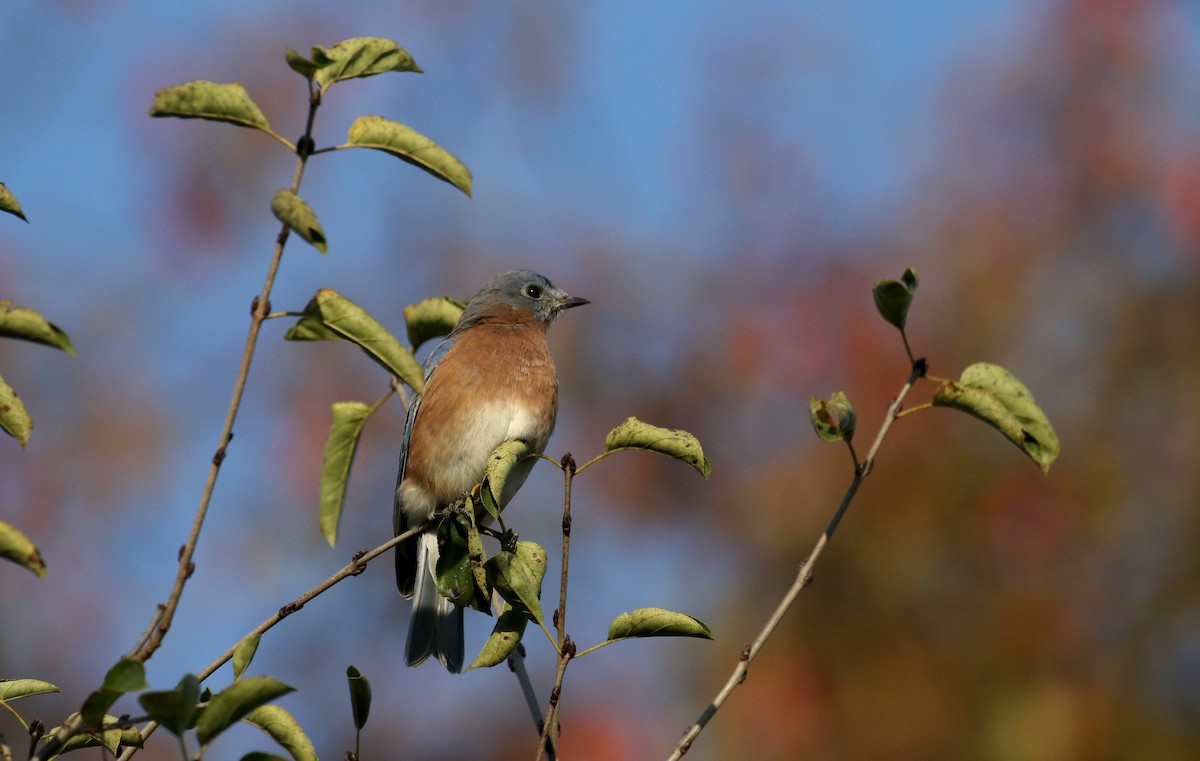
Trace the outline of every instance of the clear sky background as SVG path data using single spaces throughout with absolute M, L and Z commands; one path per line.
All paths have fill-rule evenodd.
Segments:
M 806 420 L 806 398 L 847 387 L 874 421 L 906 372 L 898 340 L 872 313 L 869 285 L 917 265 L 927 299 L 913 329 L 944 373 L 981 358 L 1007 365 L 1028 383 L 1064 434 L 1064 477 L 1034 482 L 1006 470 L 1020 454 L 964 423 L 901 439 L 896 453 L 945 446 L 966 459 L 882 472 L 902 494 L 944 491 L 945 513 L 880 486 L 870 519 L 851 514 L 838 541 L 861 549 L 830 560 L 828 598 L 779 637 L 788 659 L 762 669 L 764 687 L 692 751 L 698 759 L 741 758 L 769 704 L 791 719 L 779 757 L 846 758 L 1089 758 L 1078 728 L 1107 715 L 1123 733 L 1107 747 L 1192 751 L 1200 708 L 1200 598 L 1193 589 L 1168 605 L 1162 591 L 1194 575 L 1196 490 L 1170 476 L 1194 467 L 1195 365 L 1169 346 L 1192 346 L 1200 213 L 1200 14 L 1194 4 L 1162 2 L 528 2 L 36 2 L 9 0 L 0 23 L 0 173 L 31 221 L 0 219 L 0 296 L 37 309 L 70 333 L 79 356 L 0 342 L 0 369 L 36 420 L 29 451 L 0 440 L 0 518 L 27 529 L 49 561 L 45 582 L 0 567 L 0 677 L 43 677 L 65 688 L 40 714 L 50 723 L 74 708 L 139 634 L 167 592 L 223 417 L 248 319 L 277 231 L 268 200 L 290 181 L 294 158 L 265 136 L 218 123 L 147 118 L 155 90 L 194 79 L 242 82 L 281 134 L 302 133 L 307 91 L 282 54 L 366 34 L 402 43 L 425 71 L 337 84 L 318 113 L 317 145 L 339 143 L 356 115 L 377 113 L 423 131 L 474 171 L 473 199 L 381 153 L 354 150 L 314 158 L 300 192 L 322 219 L 330 255 L 290 241 L 273 307 L 298 311 L 318 287 L 336 287 L 402 336 L 402 307 L 432 294 L 465 298 L 497 271 L 530 266 L 594 304 L 566 315 L 551 333 L 564 391 L 552 452 L 588 457 L 628 414 L 700 434 L 715 468 L 709 484 L 667 460 L 637 458 L 579 483 L 576 639 L 596 640 L 616 613 L 646 604 L 689 610 L 715 626 L 718 642 L 638 642 L 580 662 L 568 677 L 566 733 L 580 743 L 572 758 L 661 757 L 707 702 L 815 539 L 846 477 L 844 455 L 817 454 Z M 199 669 L 279 606 L 390 533 L 390 493 L 404 415 L 398 406 L 368 429 L 353 477 L 340 545 L 331 551 L 317 533 L 316 480 L 330 402 L 379 398 L 387 379 L 350 347 L 285 344 L 280 320 L 268 323 L 178 623 L 148 668 L 155 689 Z M 332 759 L 353 742 L 342 674 L 353 663 L 373 681 L 373 758 L 523 753 L 534 746 L 515 684 L 505 670 L 455 678 L 400 663 L 408 607 L 393 591 L 389 560 L 323 597 L 265 638 L 252 673 L 271 673 L 301 689 L 285 701 Z M 1073 617 L 1045 638 L 1081 653 L 1077 680 L 1056 681 L 1057 655 L 1008 649 L 1015 637 L 923 661 L 921 627 L 1018 631 L 1052 609 Z M 887 754 L 860 738 L 896 702 L 928 708 L 963 704 L 962 735 L 917 737 L 883 728 Z M 534 474 L 515 505 L 526 537 L 557 547 L 558 480 L 549 467 Z M 853 670 L 886 637 L 913 671 Z M 267 744 L 248 729 L 219 748 L 221 759 Z M 1040 757 L 1005 745 L 1006 730 L 1045 739 Z M 533 670 L 544 692 L 552 671 L 543 642 L 532 642 Z M 996 613 L 969 623 L 922 618 L 966 609 Z M 1045 591 L 1045 608 L 1005 608 L 1033 589 Z M 879 697 L 847 687 L 860 681 L 899 685 Z M 1005 563 L 1016 555 L 1034 569 L 1016 580 Z M 481 618 L 468 628 L 469 650 L 491 627 Z M 161 739 L 145 758 L 178 757 Z M 945 515 L 984 514 L 979 527 Z M 1000 685 L 1005 668 L 1029 679 Z M 1154 481 L 1150 509 L 1138 478 Z M 1102 625 L 1113 605 L 1130 612 Z

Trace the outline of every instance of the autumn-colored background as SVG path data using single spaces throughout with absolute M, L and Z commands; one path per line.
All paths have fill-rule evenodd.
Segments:
M 306 90 L 282 54 L 359 35 L 386 36 L 406 46 L 426 72 L 337 84 L 318 117 L 318 146 L 340 142 L 355 115 L 378 112 L 435 138 L 474 170 L 475 200 L 385 155 L 362 151 L 316 157 L 300 191 L 322 218 L 331 254 L 291 241 L 273 306 L 299 310 L 318 287 L 335 287 L 401 334 L 403 306 L 429 295 L 465 297 L 497 271 L 529 265 L 592 302 L 551 331 L 562 383 L 562 410 L 550 453 L 590 457 L 626 415 L 697 433 L 714 467 L 708 483 L 682 464 L 643 453 L 611 458 L 577 481 L 570 632 L 584 646 L 602 638 L 614 614 L 649 604 L 685 610 L 710 623 L 717 640 L 646 640 L 607 648 L 572 665 L 563 697 L 564 754 L 569 760 L 662 758 L 709 701 L 792 578 L 850 480 L 849 457 L 811 435 L 806 400 L 842 389 L 856 402 L 865 439 L 908 373 L 901 343 L 871 306 L 870 285 L 915 266 L 922 281 L 909 323 L 915 350 L 946 376 L 979 359 L 1003 364 L 1026 382 L 1058 428 L 1064 453 L 1047 478 L 989 428 L 943 409 L 902 419 L 797 606 L 689 759 L 1190 759 L 1200 757 L 1200 286 L 1200 11 L 1194 3 L 1115 0 L 920 2 L 360 2 L 7 2 L 0 26 L 0 177 L 20 199 L 32 224 L 0 218 L 0 296 L 37 309 L 71 333 L 79 356 L 0 340 L 0 371 L 28 405 L 36 425 L 28 451 L 0 439 L 0 518 L 26 530 L 47 557 L 46 580 L 0 564 L 0 677 L 41 677 L 64 693 L 21 701 L 23 713 L 53 723 L 78 706 L 166 597 L 225 409 L 248 318 L 277 229 L 268 199 L 290 181 L 293 158 L 263 135 L 220 124 L 146 118 L 154 90 L 194 79 L 242 82 L 283 135 L 301 134 Z M 391 492 L 403 417 L 398 404 L 370 423 L 356 465 L 337 549 L 320 539 L 315 512 L 317 474 L 332 401 L 377 399 L 388 383 L 381 370 L 347 345 L 284 343 L 284 320 L 268 322 L 178 622 L 147 670 L 159 690 L 204 665 L 285 602 L 390 533 Z M 271 673 L 299 689 L 283 700 L 330 759 L 353 747 L 344 668 L 358 666 L 375 688 L 364 759 L 532 758 L 535 737 L 515 679 L 504 668 L 452 677 L 433 666 L 409 671 L 400 659 L 407 614 L 386 560 L 320 598 L 265 637 L 250 673 Z M 539 467 L 510 509 L 515 528 L 557 552 L 561 482 L 550 466 Z M 233 758 L 271 743 L 249 726 L 220 739 L 208 758 Z M 544 639 L 530 636 L 531 670 L 544 698 L 553 668 Z M 141 758 L 179 758 L 163 732 Z M 492 622 L 475 615 L 467 647 L 480 645 Z M 0 729 L 20 749 L 19 726 L 2 714 Z

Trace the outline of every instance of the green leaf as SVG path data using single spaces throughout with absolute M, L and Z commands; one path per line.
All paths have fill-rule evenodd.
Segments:
M 98 733 L 99 741 L 109 752 L 115 756 L 121 751 L 122 746 L 142 747 L 142 741 L 139 731 L 133 727 L 118 727 Z M 102 722 L 106 725 L 114 724 L 120 721 L 119 717 L 104 716 Z
M 7 187 L 4 183 L 0 183 L 0 211 L 9 213 L 29 223 L 15 196 Z
M 933 405 L 948 407 L 965 412 L 991 425 L 1022 450 L 1046 472 L 1058 456 L 1060 449 L 1059 439 L 1044 412 L 1038 407 L 1028 389 L 1007 370 L 997 365 L 986 363 L 976 363 L 966 368 L 957 382 L 947 381 L 940 386 L 933 400 Z
M 704 623 L 689 615 L 655 607 L 637 609 L 620 615 L 611 623 L 608 638 L 611 641 L 629 638 L 664 636 L 681 636 L 713 639 L 711 631 Z
M 348 681 L 353 719 L 356 730 L 362 730 L 369 717 L 372 695 L 369 680 L 354 667 L 349 666 L 346 673 Z
M 82 748 L 104 746 L 108 751 L 116 756 L 121 746 L 142 748 L 142 740 L 139 731 L 135 728 L 116 728 L 96 733 L 86 733 L 75 735 L 63 745 L 59 755 Z M 98 718 L 98 725 L 113 725 L 119 722 L 120 718 L 109 715 L 103 715 Z M 48 729 L 44 737 L 52 737 L 60 730 L 61 726 Z M 72 714 L 67 720 L 72 720 L 76 714 Z
M 197 721 L 197 737 L 202 746 L 207 746 L 215 737 L 256 708 L 284 694 L 293 691 L 293 688 L 270 676 L 245 677 L 213 696 Z
M 271 210 L 276 218 L 323 254 L 327 254 L 328 248 L 324 232 L 315 214 L 306 202 L 289 189 L 279 189 L 274 195 L 271 202 Z
M 288 49 L 285 54 L 285 61 L 289 67 L 311 81 L 320 67 L 313 61 L 304 57 L 293 49 Z
M 235 647 L 233 657 L 233 662 L 234 680 L 237 681 L 241 678 L 252 661 L 258 647 L 261 635 L 257 634 L 252 634 L 242 639 Z
M 273 135 L 265 116 L 240 83 L 220 84 L 208 81 L 194 81 L 159 90 L 156 94 L 149 115 L 155 117 L 197 118 L 225 122 L 240 126 L 258 129 Z
M 85 725 L 92 728 L 99 727 L 107 711 L 120 696 L 126 693 L 143 690 L 147 687 L 144 665 L 138 660 L 127 657 L 123 657 L 108 670 L 101 688 L 91 693 L 85 700 L 80 712 Z
M 379 116 L 362 116 L 355 120 L 348 131 L 348 143 L 341 147 L 357 147 L 381 150 L 417 167 L 453 185 L 470 197 L 472 193 L 472 175 L 468 168 L 459 160 L 432 140 L 404 125 Z
M 122 693 L 142 690 L 147 688 L 144 665 L 134 658 L 122 657 L 106 674 L 103 684 L 102 689 L 114 690 Z
M 483 483 L 487 489 L 498 512 L 493 517 L 498 518 L 499 508 L 504 506 L 505 485 L 512 470 L 532 454 L 526 442 L 515 440 L 511 440 L 503 443 L 494 449 L 489 457 L 485 471 Z
M 264 705 L 250 712 L 243 720 L 264 731 L 288 752 L 295 761 L 319 761 L 312 743 L 293 716 L 283 708 L 275 705 Z
M 690 464 L 700 472 L 703 477 L 707 479 L 711 472 L 711 465 L 704 455 L 700 444 L 696 437 L 686 431 L 663 428 L 643 422 L 634 417 L 629 417 L 626 421 L 609 433 L 606 439 L 605 451 L 609 452 L 627 448 L 644 449 L 661 453 Z
M 405 307 L 404 314 L 410 346 L 414 352 L 427 340 L 448 334 L 457 323 L 467 303 L 444 297 L 437 297 L 423 300 Z
M 40 578 L 44 578 L 46 571 L 45 564 L 37 548 L 27 536 L 15 527 L 0 520 L 0 558 L 13 562 L 33 572 Z M 4 693 L 0 689 L 0 700 L 4 699 Z
M 409 350 L 402 346 L 396 338 L 364 310 L 332 289 L 325 288 L 318 291 L 306 307 L 300 321 L 284 335 L 286 340 L 323 340 L 334 336 L 355 344 L 381 365 L 410 386 L 418 394 L 424 391 L 423 371 Z
M 516 649 L 521 640 L 529 618 L 524 612 L 515 609 L 506 603 L 488 640 L 468 669 L 491 667 L 505 661 Z
M 454 511 L 439 524 L 437 537 L 439 554 L 435 572 L 439 592 L 457 605 L 471 608 L 490 614 L 490 590 L 486 585 L 487 577 L 483 570 L 486 555 L 474 521 L 472 509 Z
M 199 680 L 195 675 L 187 674 L 180 681 L 175 690 L 143 692 L 138 698 L 138 702 L 152 719 L 177 736 L 182 736 L 190 726 L 198 707 L 200 692 Z
M 489 559 L 485 565 L 489 582 L 510 606 L 539 624 L 544 621 L 540 601 L 542 582 L 546 572 L 547 561 L 545 550 L 534 542 L 518 541 L 514 551 L 503 551 Z
M 815 431 L 822 440 L 828 441 L 851 440 L 855 431 L 856 415 L 853 407 L 844 393 L 839 390 L 828 400 L 822 400 L 814 396 L 810 397 L 810 418 Z
M 35 679 L 0 679 L 0 703 L 34 695 L 60 692 L 59 688 L 51 683 Z
M 902 276 L 901 281 L 887 280 L 881 280 L 877 282 L 873 290 L 874 298 L 878 311 L 885 320 L 902 331 L 905 329 L 907 314 L 918 284 L 917 274 L 909 267 Z
M 312 49 L 312 58 L 307 60 L 293 50 L 287 50 L 286 61 L 290 67 L 308 79 L 316 81 L 323 91 L 335 82 L 355 78 L 367 77 L 388 72 L 421 72 L 410 54 L 403 48 L 391 40 L 374 37 L 358 37 L 345 40 L 325 49 L 316 45 Z
M 60 349 L 73 357 L 75 352 L 68 336 L 61 328 L 49 322 L 39 312 L 26 307 L 15 306 L 13 302 L 8 300 L 0 300 L 0 337 L 9 337 L 39 343 Z
M 22 447 L 26 446 L 32 430 L 33 425 L 32 420 L 22 402 L 13 389 L 5 381 L 0 375 L 0 428 L 18 441 Z
M 333 548 L 336 544 L 337 534 L 348 486 L 349 475 L 363 429 L 372 412 L 372 408 L 361 401 L 336 402 L 332 406 L 332 423 L 326 442 L 321 472 L 319 516 L 321 533 Z

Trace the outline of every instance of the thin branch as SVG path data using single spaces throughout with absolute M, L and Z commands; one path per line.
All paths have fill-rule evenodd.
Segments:
M 542 733 L 545 723 L 533 685 L 525 665 L 525 652 L 523 644 L 519 643 L 507 660 L 509 668 L 517 677 L 539 737 Z M 495 615 L 498 616 L 503 612 L 504 600 L 497 594 L 493 594 L 492 605 Z M 552 747 L 548 756 L 551 761 L 556 761 L 556 754 Z
M 866 457 L 858 468 L 838 508 L 807 558 L 801 566 L 794 582 L 752 643 L 742 650 L 737 664 L 728 680 L 696 721 L 685 732 L 669 759 L 677 761 L 690 749 L 692 743 L 732 693 L 746 678 L 749 666 L 792 605 L 799 594 L 812 580 L 813 567 L 838 526 L 861 483 L 870 473 L 883 441 L 896 418 L 904 400 L 917 380 L 925 374 L 927 363 L 922 359 L 915 362 L 911 374 L 899 393 L 889 406 L 873 444 Z
M 157 651 L 171 626 L 187 581 L 194 571 L 194 557 L 199 538 L 212 498 L 219 473 L 233 435 L 233 427 L 239 412 L 261 328 L 271 311 L 270 298 L 289 234 L 288 226 L 282 224 L 261 290 L 252 302 L 251 319 L 238 372 L 224 422 L 186 542 L 180 549 L 176 577 L 167 601 L 158 605 L 150 625 L 130 653 L 130 657 L 145 662 Z M 297 160 L 291 187 L 292 192 L 298 191 L 313 144 L 311 136 L 316 112 L 320 104 L 320 92 L 313 89 L 310 81 L 310 99 L 304 135 L 296 146 L 270 130 L 265 131 L 297 153 Z M 47 758 L 73 736 L 83 730 L 83 720 L 78 716 L 65 723 L 51 740 L 45 744 L 36 757 L 40 759 Z
M 559 605 L 554 617 L 554 622 L 558 635 L 556 644 L 558 655 L 555 681 L 551 692 L 546 718 L 537 750 L 536 761 L 541 761 L 543 755 L 552 754 L 557 745 L 559 733 L 558 728 L 559 703 L 566 667 L 573 656 L 575 647 L 566 630 L 567 593 L 569 573 L 570 540 L 572 524 L 571 511 L 571 498 L 573 479 L 576 472 L 576 464 L 572 455 L 568 452 L 561 458 L 561 465 L 564 475 L 564 506 L 562 522 L 563 542 Z
M 225 419 L 188 537 L 179 554 L 177 574 L 169 598 L 155 614 L 158 623 L 150 637 L 139 643 L 130 656 L 145 663 L 160 646 L 173 621 L 184 587 L 194 570 L 193 558 L 212 497 L 221 465 L 233 436 L 233 427 L 238 415 L 261 327 L 270 311 L 270 297 L 289 233 L 288 226 L 282 225 L 261 291 L 253 301 L 250 324 L 239 369 Z M 316 111 L 320 103 L 319 92 L 314 94 L 310 86 L 310 102 L 304 136 L 295 148 L 298 156 L 291 187 L 292 192 L 298 191 L 312 144 L 311 136 Z
M 202 683 L 232 658 L 239 644 L 247 638 L 262 635 L 288 616 L 300 610 L 310 601 L 345 579 L 362 573 L 370 561 L 404 541 L 434 527 L 437 521 L 432 519 L 398 535 L 387 542 L 373 549 L 354 556 L 351 561 L 322 582 L 282 606 L 273 614 L 241 638 L 196 675 Z M 140 731 L 144 743 L 158 726 L 156 722 L 150 721 Z M 139 749 L 130 747 L 122 754 L 121 759 L 127 760 Z

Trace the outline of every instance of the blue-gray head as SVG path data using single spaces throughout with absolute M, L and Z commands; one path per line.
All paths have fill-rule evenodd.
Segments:
M 515 270 L 498 275 L 481 288 L 471 299 L 459 321 L 456 331 L 475 324 L 486 323 L 528 323 L 533 322 L 547 325 L 563 311 L 570 308 L 590 303 L 587 299 L 569 296 L 566 292 L 555 286 L 544 276 L 530 270 Z

